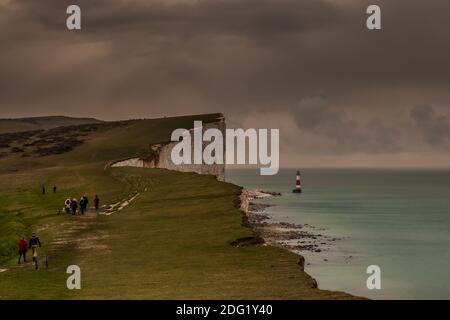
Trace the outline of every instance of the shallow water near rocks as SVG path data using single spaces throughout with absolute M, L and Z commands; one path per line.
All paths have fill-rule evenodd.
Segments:
M 283 193 L 281 197 L 272 197 L 257 201 L 275 205 L 265 209 L 272 221 L 311 225 L 312 231 L 339 239 L 321 247 L 321 252 L 300 251 L 306 260 L 306 271 L 318 281 L 320 288 L 347 292 L 375 299 L 450 299 L 450 189 L 450 170 L 412 170 L 310 169 L 302 170 L 303 194 L 293 194 L 296 169 L 282 169 L 277 176 L 259 176 L 259 170 L 239 170 L 227 170 L 227 181 L 246 187 Z M 367 277 L 366 270 L 369 265 L 378 265 L 381 269 L 381 290 L 368 290 L 366 284 Z

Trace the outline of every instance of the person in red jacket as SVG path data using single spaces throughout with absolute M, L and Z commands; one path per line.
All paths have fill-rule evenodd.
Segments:
M 99 195 L 95 195 L 94 200 L 93 199 L 95 210 L 98 210 L 99 208 L 99 204 L 100 200 L 98 196 Z
M 22 256 L 23 256 L 23 261 L 26 262 L 26 261 L 27 243 L 25 239 L 26 238 L 22 236 L 18 243 L 19 251 L 19 256 L 18 265 L 19 263 L 20 265 Z

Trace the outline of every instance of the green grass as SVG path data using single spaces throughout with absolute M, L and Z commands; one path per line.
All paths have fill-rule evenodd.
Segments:
M 253 299 L 350 298 L 344 294 L 312 289 L 312 279 L 297 267 L 297 256 L 285 250 L 268 246 L 252 246 L 236 248 L 229 243 L 239 238 L 252 235 L 251 230 L 242 226 L 242 212 L 232 204 L 241 190 L 237 186 L 216 181 L 214 177 L 159 169 L 109 168 L 106 164 L 112 160 L 144 154 L 150 143 L 166 140 L 173 128 L 192 126 L 193 117 L 180 117 L 135 122 L 131 125 L 96 134 L 88 142 L 67 154 L 43 158 L 25 159 L 12 156 L 0 160 L 0 234 L 2 259 L 0 267 L 9 270 L 0 274 L 0 299 Z M 56 214 L 67 197 L 79 197 L 83 194 L 91 195 L 98 193 L 103 203 L 113 203 L 126 197 L 138 190 L 141 195 L 127 208 L 110 216 L 99 216 L 95 218 L 83 218 Z M 44 243 L 41 253 L 50 255 L 50 268 L 35 271 L 30 264 L 17 266 L 15 248 L 19 235 L 28 234 L 36 230 Z M 73 264 L 79 265 L 82 273 L 82 289 L 71 291 L 66 288 L 66 267 Z M 58 193 L 41 195 L 41 185 L 46 184 L 49 188 L 55 183 L 58 187 Z M 57 241 L 70 231 L 69 241 L 59 246 Z M 206 115 L 204 120 L 212 119 L 214 115 Z
M 42 129 L 48 129 L 61 126 L 77 125 L 84 124 L 97 123 L 101 121 L 91 118 L 78 118 L 58 116 L 50 116 L 48 117 L 36 117 L 30 118 L 8 119 L 0 119 L 0 133 L 7 133 L 16 132 L 37 130 Z

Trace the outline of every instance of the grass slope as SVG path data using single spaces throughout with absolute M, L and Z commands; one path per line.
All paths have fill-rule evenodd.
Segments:
M 312 289 L 313 280 L 298 268 L 296 255 L 282 249 L 266 246 L 232 247 L 230 241 L 251 235 L 251 231 L 241 225 L 242 213 L 233 204 L 241 189 L 237 186 L 216 181 L 214 177 L 159 169 L 111 168 L 105 165 L 112 160 L 145 154 L 150 143 L 167 139 L 173 129 L 181 127 L 190 128 L 194 120 L 211 121 L 219 115 L 204 115 L 136 121 L 124 126 L 93 134 L 85 143 L 69 153 L 39 158 L 21 158 L 14 154 L 0 159 L 0 228 L 1 258 L 0 268 L 9 269 L 0 273 L 0 299 L 220 299 L 305 299 L 353 298 L 346 294 Z M 110 216 L 84 217 L 55 214 L 67 197 L 79 197 L 83 194 L 99 194 L 103 203 L 111 204 L 128 197 L 138 190 L 140 196 L 127 208 Z M 50 255 L 50 268 L 36 271 L 28 264 L 17 266 L 14 248 L 19 235 L 37 231 L 43 243 L 41 252 Z M 66 288 L 66 267 L 73 264 L 79 265 L 82 273 L 82 290 L 71 291 Z M 41 184 L 51 186 L 55 183 L 59 187 L 56 194 L 41 195 Z
M 45 117 L 34 117 L 28 118 L 6 119 L 0 119 L 0 134 L 3 133 L 18 132 L 35 130 L 44 129 L 49 129 L 62 126 L 80 125 L 85 124 L 97 123 L 101 123 L 102 121 L 92 118 L 80 118 L 60 116 L 49 116 Z

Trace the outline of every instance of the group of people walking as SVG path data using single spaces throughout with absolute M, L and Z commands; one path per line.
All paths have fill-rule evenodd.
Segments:
M 66 199 L 64 203 L 63 212 L 67 213 L 71 213 L 73 215 L 77 215 L 79 212 L 82 216 L 86 212 L 88 208 L 89 200 L 87 196 L 83 195 L 80 200 L 79 203 L 76 198 L 70 199 L 71 198 Z M 100 199 L 99 199 L 98 195 L 94 195 L 93 203 L 95 210 L 98 210 L 99 208 Z M 46 193 L 46 188 L 44 184 L 42 187 L 42 194 L 45 195 Z M 57 193 L 57 189 L 56 185 L 53 185 L 53 193 Z
M 63 210 L 67 213 L 72 213 L 70 214 L 75 215 L 79 212 L 82 216 L 87 211 L 88 207 L 89 201 L 88 197 L 85 195 L 81 198 L 79 202 L 78 202 L 76 198 L 71 199 L 69 198 L 65 201 Z M 98 210 L 99 208 L 100 199 L 99 199 L 98 195 L 95 195 L 93 201 L 94 206 L 95 210 Z
M 38 247 L 41 247 L 41 243 L 39 237 L 34 233 L 33 232 L 28 242 L 25 240 L 25 236 L 22 236 L 19 241 L 18 245 L 19 251 L 19 255 L 18 264 L 22 263 L 21 262 L 22 256 L 23 258 L 23 262 L 26 262 L 26 254 L 28 249 L 32 249 L 33 259 L 33 261 L 35 261 L 38 255 L 37 250 Z
M 39 237 L 33 232 L 27 243 L 25 236 L 20 237 L 18 244 L 18 254 L 19 252 L 18 264 L 21 264 L 22 258 L 24 263 L 27 262 L 26 256 L 28 249 L 32 249 L 33 262 L 37 261 L 38 253 L 38 247 L 41 247 L 41 243 Z M 75 215 L 79 213 L 82 215 L 87 211 L 89 202 L 88 196 L 84 195 L 79 202 L 75 199 L 66 199 L 64 206 L 63 211 Z M 98 195 L 94 195 L 93 203 L 95 210 L 99 209 L 100 200 Z M 46 189 L 44 185 L 42 188 L 42 194 L 45 195 L 46 193 Z M 53 192 L 56 193 L 57 189 L 55 184 L 53 187 Z

